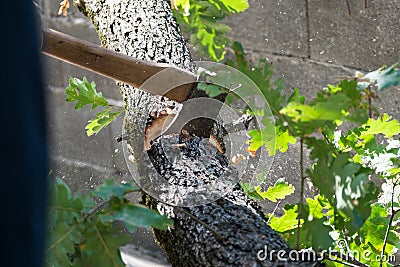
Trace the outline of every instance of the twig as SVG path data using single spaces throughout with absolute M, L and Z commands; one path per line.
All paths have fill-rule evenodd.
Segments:
M 273 211 L 272 210 L 272 215 L 274 215 L 278 207 L 282 201 L 278 201 Z M 272 216 L 268 219 L 267 223 L 268 225 L 270 221 L 272 217 Z
M 370 96 L 368 96 L 368 112 L 369 118 L 372 118 L 372 100 Z
M 351 16 L 351 8 L 349 0 L 346 0 L 346 3 L 348 11 L 348 15 Z
M 328 259 L 327 260 L 341 264 L 352 267 L 359 267 L 359 266 L 349 263 L 342 261 L 337 260 L 329 257 L 324 257 L 324 259 Z
M 80 223 L 81 223 L 97 212 L 100 209 L 104 206 L 110 202 L 108 201 L 104 201 L 97 205 L 93 208 L 87 213 L 85 213 L 82 217 L 77 220 L 76 221 L 74 225 L 67 230 L 69 231 L 66 232 L 54 242 L 51 246 L 47 248 L 45 252 L 46 254 L 53 249 L 59 244 L 69 235 L 78 227 Z M 54 207 L 52 208 L 56 208 L 58 207 Z
M 186 148 L 186 144 L 184 143 L 180 144 L 172 144 L 171 147 L 174 148 Z
M 301 181 L 300 196 L 300 200 L 298 206 L 298 220 L 296 238 L 296 243 L 295 245 L 296 249 L 299 249 L 300 230 L 301 212 L 303 201 L 304 190 L 304 186 L 305 178 L 303 172 L 304 174 L 303 157 L 303 137 L 301 137 L 300 140 L 300 175 Z
M 380 258 L 380 265 L 378 266 L 382 267 L 383 266 L 383 262 L 385 251 L 386 246 L 388 237 L 393 220 L 397 212 L 399 212 L 400 209 L 395 211 L 394 208 L 394 194 L 395 188 L 397 185 L 397 183 L 393 182 L 392 196 L 391 201 L 391 215 L 386 231 L 384 239 L 384 241 Z
M 371 83 L 368 87 L 368 92 L 367 90 L 368 94 L 367 96 L 368 106 L 368 114 L 369 118 L 372 118 L 372 95 L 371 97 L 372 93 L 372 90 Z
M 348 262 L 348 263 L 353 265 L 353 264 L 358 267 L 370 267 L 370 266 L 363 263 L 355 259 L 355 258 L 348 254 L 344 254 L 339 252 L 333 251 L 329 253 L 334 256 L 343 261 Z
M 328 256 L 324 256 L 324 259 L 338 263 L 348 266 L 353 267 L 357 267 L 364 266 L 369 267 L 368 265 L 362 264 L 361 262 L 357 262 L 362 265 L 355 264 L 345 261 L 339 257 L 337 257 L 341 260 L 335 259 L 334 259 Z

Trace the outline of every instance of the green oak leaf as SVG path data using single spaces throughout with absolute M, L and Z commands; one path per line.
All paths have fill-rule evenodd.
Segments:
M 92 195 L 98 197 L 102 198 L 104 200 L 108 200 L 112 198 L 113 197 L 117 197 L 123 203 L 124 199 L 125 194 L 136 191 L 140 190 L 140 188 L 134 185 L 130 184 L 125 184 L 121 183 L 117 184 L 114 183 L 114 180 L 110 179 L 105 179 L 104 184 L 101 185 L 97 187 L 95 191 L 92 191 Z
M 76 78 L 69 78 L 69 86 L 67 86 L 65 92 L 67 96 L 66 99 L 67 102 L 77 102 L 74 108 L 77 110 L 87 105 L 92 105 L 92 110 L 99 106 L 107 106 L 108 104 L 107 100 L 103 96 L 101 92 L 97 92 L 95 88 L 96 86 L 94 82 L 89 83 L 85 76 L 82 81 Z
M 329 233 L 334 229 L 329 225 L 327 213 L 329 206 L 326 200 L 322 196 L 318 195 L 313 199 L 308 198 L 305 203 L 301 205 L 302 209 L 301 214 L 301 227 L 299 233 L 299 248 L 305 248 L 312 247 L 314 251 L 318 251 L 322 249 L 328 249 L 333 245 L 333 240 Z M 297 230 L 295 231 L 292 229 L 282 236 L 287 236 L 287 240 L 289 244 L 293 246 L 296 245 L 297 240 Z M 288 204 L 285 208 L 290 207 Z
M 367 123 L 362 126 L 366 130 L 361 132 L 360 137 L 362 139 L 366 141 L 370 140 L 368 139 L 370 138 L 365 138 L 378 134 L 382 134 L 386 137 L 390 138 L 394 135 L 400 133 L 400 125 L 398 121 L 394 119 L 390 116 L 388 114 L 384 113 L 382 116 L 377 119 L 370 118 L 367 122 Z
M 296 229 L 298 225 L 298 218 L 297 220 L 298 214 L 297 205 L 296 205 L 284 208 L 284 213 L 281 217 L 277 217 L 272 214 L 269 217 L 269 226 L 276 231 L 281 233 L 286 232 L 290 230 Z M 300 224 L 304 223 L 304 219 L 301 219 Z
M 317 218 L 315 219 L 320 219 L 324 217 L 326 217 L 326 210 L 330 207 L 327 200 L 322 196 L 320 195 L 318 195 L 313 198 L 308 198 L 307 197 L 306 202 L 308 206 L 308 217 Z
M 69 225 L 66 223 L 61 221 L 54 225 L 54 229 L 47 234 L 45 258 L 45 262 L 46 266 L 71 266 L 71 260 L 68 256 L 68 254 L 72 254 L 74 251 L 74 243 L 78 243 L 81 237 L 79 229 L 76 225 Z
M 223 3 L 229 12 L 236 13 L 245 11 L 249 6 L 248 4 L 248 0 L 220 0 L 221 3 Z
M 241 183 L 241 185 L 245 193 L 250 197 L 254 199 L 258 199 L 263 200 L 267 199 L 273 202 L 277 202 L 278 199 L 283 199 L 294 192 L 295 190 L 293 186 L 284 181 L 284 179 L 278 179 L 276 183 L 272 186 L 267 189 L 267 191 L 263 191 L 261 186 L 259 185 L 255 186 L 250 183 L 251 182 L 245 183 Z
M 322 249 L 329 249 L 335 241 L 332 238 L 329 233 L 332 231 L 332 228 L 326 224 L 327 218 L 314 218 L 310 220 L 305 220 L 300 230 L 303 235 L 305 234 L 307 240 L 311 240 L 311 245 L 315 252 Z
M 334 94 L 327 97 L 324 101 L 318 102 L 312 105 L 302 104 L 298 102 L 290 102 L 287 106 L 283 108 L 280 112 L 285 115 L 292 118 L 294 122 L 295 121 L 308 122 L 317 120 L 322 121 L 334 121 L 341 120 L 341 121 L 345 119 L 345 112 L 351 108 L 351 103 L 348 97 L 342 94 Z
M 173 8 L 177 8 L 180 12 L 181 11 L 183 16 L 187 16 L 189 15 L 190 5 L 190 0 L 175 0 L 175 5 L 177 6 Z
M 53 185 L 51 188 L 51 192 L 49 201 L 50 203 L 49 210 L 50 208 L 49 217 L 49 225 L 56 224 L 61 221 L 64 221 L 68 223 L 71 223 L 78 219 L 81 215 L 81 210 L 84 208 L 82 200 L 79 197 L 72 195 L 70 188 L 58 177 L 53 181 Z
M 45 256 L 46 266 L 69 266 L 76 259 L 70 255 L 74 255 L 74 244 L 80 243 L 81 231 L 80 222 L 85 213 L 85 209 L 94 207 L 95 205 L 93 201 L 89 201 L 87 196 L 80 196 L 72 195 L 70 188 L 60 179 L 56 178 L 53 182 L 52 180 L 50 184 L 51 191 L 49 200 L 48 227 L 46 246 L 46 254 Z
M 100 221 L 96 221 L 88 221 L 85 226 L 85 231 L 82 232 L 82 236 L 84 240 L 84 244 L 81 250 L 81 258 L 80 260 L 83 266 L 101 266 L 120 267 L 125 266 L 121 258 L 120 252 L 119 248 L 129 243 L 131 236 L 127 233 L 122 233 L 122 228 L 111 224 L 104 224 Z
M 199 83 L 197 88 L 206 92 L 209 97 L 216 97 L 222 94 L 224 94 L 228 93 L 228 91 L 227 89 L 217 85 L 213 84 Z
M 141 205 L 125 204 L 119 209 L 115 210 L 115 213 L 109 216 L 104 215 L 100 215 L 101 222 L 111 222 L 117 220 L 123 221 L 125 225 L 129 231 L 134 232 L 137 227 L 144 227 L 148 229 L 152 227 L 162 230 L 166 230 L 170 226 L 172 226 L 172 221 L 165 216 L 166 215 L 161 215 L 157 212 L 146 207 Z
M 102 129 L 113 121 L 124 111 L 120 110 L 116 112 L 111 112 L 111 108 L 109 108 L 96 114 L 96 118 L 92 120 L 91 121 L 90 119 L 88 124 L 85 128 L 87 131 L 87 136 L 91 136 L 100 132 Z
M 369 86 L 371 85 L 375 85 L 376 86 L 378 90 L 383 90 L 391 87 L 392 86 L 396 86 L 400 84 L 400 69 L 396 68 L 399 63 L 397 63 L 388 68 L 384 67 L 383 67 L 377 70 L 370 72 L 363 76 L 363 80 L 365 80 L 366 79 L 370 81 L 363 81 L 358 83 L 358 88 L 361 90 L 365 89 Z
M 290 135 L 288 130 L 282 131 L 280 126 L 274 126 L 273 122 L 264 119 L 263 122 L 265 128 L 261 129 L 255 129 L 248 132 L 248 135 L 252 138 L 245 142 L 250 145 L 249 148 L 250 151 L 257 151 L 260 147 L 264 145 L 270 156 L 274 155 L 279 151 L 283 153 L 287 151 L 289 144 L 293 144 L 296 142 L 296 138 Z
M 389 222 L 390 218 L 387 210 L 381 203 L 375 203 L 371 205 L 371 209 L 372 207 L 371 215 L 360 230 L 361 237 L 362 239 L 362 243 L 372 248 L 377 251 L 381 252 L 383 248 L 384 240 Z M 385 252 L 389 253 L 394 248 L 400 249 L 400 235 L 396 229 L 396 225 L 390 226 L 389 234 L 387 240 L 386 248 Z
M 278 179 L 274 185 L 274 186 L 268 188 L 266 192 L 263 195 L 263 197 L 273 202 L 277 202 L 278 199 L 284 199 L 288 196 L 294 193 L 295 189 L 292 185 L 286 182 L 285 181 L 285 180 L 281 178 L 282 179 Z
M 240 183 L 240 184 L 244 191 L 246 195 L 253 199 L 265 200 L 264 193 L 265 193 L 262 189 L 260 185 L 255 186 L 251 184 L 253 183 L 248 182 L 246 183 Z
M 221 23 L 224 18 L 234 13 L 242 12 L 248 8 L 248 0 L 218 0 L 208 1 L 186 0 L 175 0 L 174 14 L 178 22 L 178 24 L 182 26 L 182 30 L 190 33 L 190 43 L 196 47 L 197 54 L 201 56 L 205 55 L 214 61 L 220 61 L 224 58 L 226 51 L 226 47 L 231 41 L 230 39 L 226 34 L 232 30 L 228 25 Z

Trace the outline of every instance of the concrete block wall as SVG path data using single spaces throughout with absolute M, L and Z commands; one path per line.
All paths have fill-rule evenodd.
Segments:
M 353 74 L 355 70 L 370 71 L 378 68 L 385 64 L 390 65 L 400 60 L 400 0 L 387 1 L 383 0 L 367 1 L 369 8 L 365 8 L 363 0 L 350 0 L 351 10 L 350 16 L 345 1 L 316 0 L 296 1 L 285 0 L 269 1 L 263 1 L 249 0 L 250 8 L 243 13 L 232 16 L 225 21 L 233 28 L 231 35 L 232 39 L 240 41 L 246 50 L 254 59 L 261 58 L 267 58 L 271 64 L 275 66 L 276 74 L 285 77 L 288 90 L 298 85 L 300 89 L 313 91 L 326 85 L 327 82 L 334 82 L 333 76 L 344 74 Z
M 297 86 L 307 97 L 312 97 L 316 91 L 330 83 L 335 83 L 334 76 L 353 75 L 355 71 L 368 71 L 376 69 L 385 64 L 390 65 L 400 60 L 400 0 L 368 0 L 368 9 L 364 5 L 364 0 L 349 0 L 352 14 L 350 16 L 345 1 L 318 0 L 249 0 L 250 8 L 245 12 L 228 18 L 224 21 L 232 27 L 231 38 L 240 41 L 252 60 L 266 58 L 275 70 L 275 77 L 283 77 L 286 82 L 285 92 L 289 93 Z M 49 150 L 51 159 L 52 175 L 61 177 L 76 191 L 81 190 L 85 191 L 100 183 L 105 178 L 113 178 L 118 181 L 128 181 L 132 180 L 123 158 L 121 144 L 116 142 L 115 138 L 122 133 L 122 115 L 116 122 L 102 130 L 97 136 L 86 137 L 85 128 L 88 120 L 95 117 L 97 110 L 86 109 L 75 111 L 72 103 L 66 103 L 64 92 L 69 77 L 86 77 L 97 84 L 97 90 L 103 92 L 104 96 L 117 104 L 122 105 L 121 97 L 114 81 L 51 58 L 47 56 L 43 56 L 46 75 L 49 131 L 51 140 Z M 89 21 L 72 6 L 67 17 L 57 16 L 59 0 L 38 0 L 48 27 L 61 31 L 94 43 L 100 44 L 96 33 Z M 270 184 L 280 177 L 287 177 L 298 189 L 298 163 L 296 159 L 300 148 L 296 145 L 291 147 L 288 154 L 276 156 L 271 172 Z M 383 94 L 375 104 L 400 119 L 400 93 L 398 89 L 393 89 L 387 94 Z M 134 242 L 136 246 L 160 255 L 160 251 L 151 239 L 151 233 L 144 231 L 139 231 Z M 275 207 L 264 207 L 269 210 Z

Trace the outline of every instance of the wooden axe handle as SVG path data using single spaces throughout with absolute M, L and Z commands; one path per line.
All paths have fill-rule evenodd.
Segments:
M 167 92 L 164 96 L 170 99 L 180 102 L 187 100 L 197 80 L 197 76 L 190 72 L 165 64 L 159 64 L 137 59 L 105 48 L 100 46 L 68 35 L 54 30 L 43 30 L 43 39 L 42 52 L 52 57 L 62 60 L 112 79 L 125 83 L 138 88 L 143 84 L 151 77 L 162 71 L 168 69 L 168 77 L 175 75 L 174 82 L 178 76 L 180 81 L 190 81 L 190 82 L 180 85 Z M 165 80 L 157 83 L 153 82 L 148 86 L 141 88 L 151 94 L 156 95 L 160 93 L 160 88 L 152 88 L 151 86 L 157 87 L 166 82 Z

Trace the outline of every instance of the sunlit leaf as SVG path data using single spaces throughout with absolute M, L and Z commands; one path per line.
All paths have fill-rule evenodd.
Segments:
M 269 224 L 275 231 L 280 232 L 284 232 L 295 229 L 297 228 L 298 222 L 297 215 L 298 217 L 297 206 L 294 206 L 289 209 L 284 209 L 284 213 L 281 217 L 271 216 L 269 220 Z M 301 225 L 304 221 L 303 218 L 302 220 L 301 218 Z
M 91 136 L 98 133 L 106 126 L 115 120 L 115 118 L 119 116 L 123 111 L 124 110 L 122 110 L 115 112 L 111 112 L 111 108 L 109 108 L 96 114 L 96 118 L 92 120 L 89 120 L 89 122 L 85 128 L 87 131 L 87 136 Z
M 329 206 L 326 199 L 319 195 L 315 196 L 317 197 L 311 198 L 307 198 L 306 200 L 308 207 L 309 211 L 308 212 L 308 217 L 310 217 L 320 219 L 326 216 L 326 211 L 323 211 L 329 207 Z
M 384 242 L 383 241 L 385 237 L 389 222 L 388 212 L 382 204 L 376 203 L 371 205 L 372 209 L 370 218 L 366 221 L 360 232 L 363 238 L 363 243 L 367 245 L 371 246 L 375 249 L 380 252 L 382 251 Z M 396 233 L 394 224 L 390 228 L 388 239 L 387 238 L 386 251 L 384 252 L 391 252 L 392 249 L 396 247 L 396 248 L 400 249 L 400 236 L 398 232 Z
M 284 199 L 295 191 L 294 186 L 284 181 L 284 179 L 278 179 L 274 185 L 274 186 L 268 188 L 268 189 L 263 195 L 263 197 L 273 202 L 277 202 L 278 199 Z
M 284 199 L 295 191 L 294 187 L 290 184 L 284 181 L 284 179 L 278 179 L 275 184 L 267 189 L 267 191 L 263 191 L 260 185 L 255 185 L 257 186 L 252 185 L 250 182 L 246 183 L 241 183 L 241 185 L 245 193 L 250 197 L 254 199 L 259 199 L 263 200 L 267 199 L 273 202 L 277 202 L 279 198 L 280 199 Z
M 230 12 L 242 12 L 246 10 L 249 7 L 248 2 L 247 0 L 220 0 Z
M 326 101 L 322 102 L 318 102 L 313 105 L 309 105 L 303 104 L 296 102 L 290 102 L 285 108 L 281 109 L 281 113 L 290 117 L 295 121 L 309 122 L 315 120 L 319 120 L 321 121 L 326 120 L 330 121 L 345 120 L 345 112 L 351 108 L 351 104 L 349 100 L 345 95 L 341 94 L 336 94 L 330 96 L 326 98 Z
M 252 138 L 246 142 L 250 145 L 249 148 L 252 152 L 258 150 L 261 146 L 265 146 L 270 156 L 275 155 L 279 151 L 283 153 L 287 151 L 289 144 L 294 144 L 297 139 L 289 134 L 288 130 L 281 131 L 279 126 L 275 126 L 271 123 L 269 123 L 264 119 L 264 124 L 265 128 L 261 130 L 257 129 L 249 131 L 248 135 Z
M 391 137 L 396 134 L 400 133 L 400 125 L 398 121 L 394 119 L 390 116 L 388 114 L 384 113 L 382 116 L 377 119 L 370 118 L 367 123 L 363 125 L 363 128 L 367 130 L 361 132 L 360 137 L 361 139 L 368 140 L 366 137 L 371 135 L 382 134 L 386 137 Z
M 215 0 L 211 1 L 179 0 L 175 0 L 174 14 L 183 30 L 191 33 L 190 40 L 191 44 L 196 47 L 196 51 L 199 56 L 205 56 L 214 61 L 220 61 L 224 58 L 226 51 L 226 46 L 231 42 L 226 34 L 232 30 L 228 25 L 221 23 L 224 18 L 234 13 L 242 12 L 248 8 L 248 4 L 247 0 Z
M 67 86 L 65 92 L 67 96 L 66 99 L 67 102 L 77 102 L 74 109 L 79 109 L 87 105 L 92 105 L 92 109 L 93 109 L 99 106 L 106 106 L 109 104 L 103 96 L 101 92 L 97 92 L 95 88 L 96 86 L 94 82 L 89 83 L 85 76 L 82 81 L 76 78 L 69 78 L 69 86 Z
M 358 88 L 362 90 L 366 88 L 371 85 L 375 85 L 376 86 L 378 90 L 383 90 L 400 84 L 400 69 L 396 68 L 399 63 L 397 63 L 388 68 L 383 67 L 377 70 L 368 73 L 361 78 L 364 80 L 370 80 L 368 81 L 363 81 L 358 83 Z

